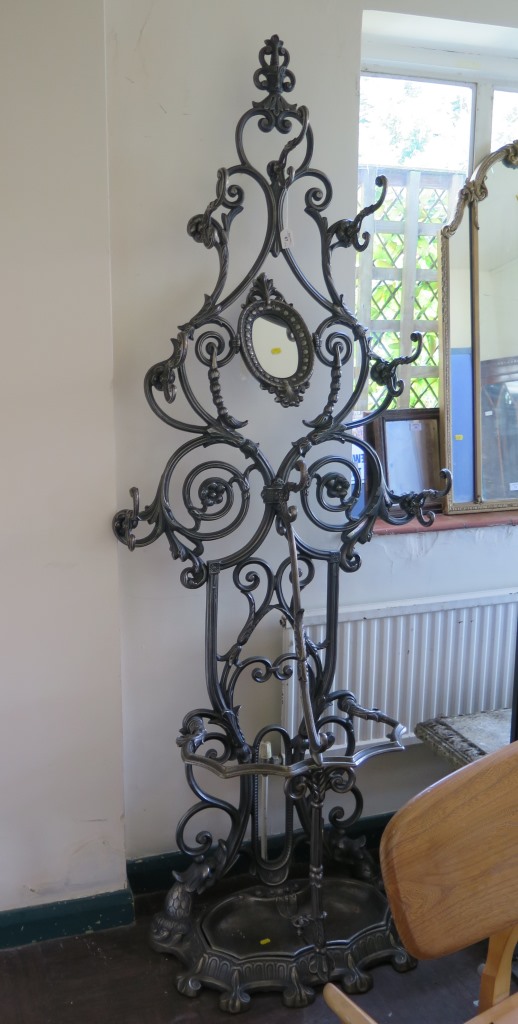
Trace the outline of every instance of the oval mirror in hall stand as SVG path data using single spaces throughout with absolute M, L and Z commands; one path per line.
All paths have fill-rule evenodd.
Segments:
M 515 295 L 518 288 L 518 172 L 518 140 L 504 146 L 487 156 L 461 190 L 454 219 L 441 230 L 442 346 L 443 462 L 453 468 L 453 486 L 446 500 L 446 512 L 478 512 L 518 507 L 518 339 L 515 329 Z

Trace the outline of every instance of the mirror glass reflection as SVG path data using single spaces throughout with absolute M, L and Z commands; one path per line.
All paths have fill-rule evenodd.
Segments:
M 518 340 L 515 329 L 514 297 L 518 284 L 518 143 L 510 143 L 485 158 L 461 192 L 453 222 L 441 231 L 444 436 L 444 458 L 453 471 L 453 488 L 446 510 L 456 512 L 512 507 L 518 503 Z
M 297 370 L 299 362 L 299 355 L 298 348 L 293 335 L 281 318 L 273 316 L 260 316 L 254 322 L 252 332 L 252 341 L 255 355 L 263 371 L 276 378 L 283 379 L 293 376 Z
M 471 317 L 471 291 L 469 225 L 469 217 L 465 217 L 449 240 L 449 290 L 450 348 L 449 367 L 450 374 L 451 448 L 450 460 L 447 464 L 452 470 L 455 502 L 474 502 L 474 425 L 473 368 Z
M 478 236 L 480 344 L 480 359 L 484 360 L 518 355 L 518 345 L 515 326 L 516 296 L 518 281 L 518 173 L 513 173 L 501 161 L 489 168 L 486 179 L 488 197 L 478 204 Z

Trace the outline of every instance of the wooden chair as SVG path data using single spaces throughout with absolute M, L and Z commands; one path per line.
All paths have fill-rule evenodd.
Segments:
M 488 953 L 481 980 L 478 1013 L 467 1024 L 518 1023 L 518 994 L 509 995 L 513 952 L 518 941 L 518 741 L 460 769 L 415 797 L 394 815 L 382 836 L 380 855 L 383 878 L 396 927 L 407 950 L 418 959 L 432 959 L 456 952 L 489 937 Z M 325 1001 L 345 1024 L 376 1024 L 373 1019 L 336 986 L 329 983 L 323 989 Z

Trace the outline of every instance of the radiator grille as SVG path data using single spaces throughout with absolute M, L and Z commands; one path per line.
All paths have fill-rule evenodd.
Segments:
M 352 607 L 340 613 L 337 666 L 333 689 L 352 691 L 362 705 L 379 708 L 405 725 L 411 742 L 415 723 L 441 715 L 448 716 L 511 706 L 516 649 L 518 593 L 494 592 L 432 601 L 413 601 L 397 605 Z M 301 715 L 296 683 L 292 680 L 283 687 L 283 724 L 294 736 Z M 357 719 L 356 735 L 359 743 L 382 739 L 387 728 Z M 313 614 L 305 616 L 306 630 L 313 641 L 322 642 L 325 638 L 324 615 Z M 291 649 L 291 631 L 286 630 L 285 649 Z

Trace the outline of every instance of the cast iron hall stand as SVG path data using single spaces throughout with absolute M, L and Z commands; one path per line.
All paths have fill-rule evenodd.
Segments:
M 131 488 L 133 506 L 115 515 L 114 534 L 132 550 L 166 536 L 172 556 L 185 564 L 180 580 L 187 589 L 206 587 L 205 670 L 208 704 L 185 715 L 178 739 L 188 783 L 197 800 L 177 825 L 177 844 L 191 862 L 175 879 L 151 931 L 153 948 L 175 955 L 185 966 L 176 983 L 181 992 L 194 997 L 203 985 L 219 989 L 221 1009 L 240 1013 L 257 990 L 280 990 L 287 1006 L 303 1007 L 314 998 L 314 987 L 335 979 L 349 992 L 365 991 L 371 984 L 368 968 L 387 960 L 399 971 L 414 966 L 395 934 L 378 876 L 361 839 L 350 839 L 350 827 L 361 816 L 362 800 L 355 778 L 362 761 L 401 749 L 402 726 L 377 709 L 363 708 L 349 689 L 334 689 L 340 578 L 361 566 L 356 547 L 370 540 L 377 516 L 398 524 L 414 518 L 429 526 L 434 515 L 423 507 L 427 497 L 447 493 L 450 475 L 444 470 L 445 490 L 395 495 L 387 488 L 378 457 L 361 430 L 403 391 L 396 368 L 410 359 L 383 360 L 373 354 L 367 333 L 345 305 L 332 277 L 333 252 L 340 247 L 366 248 L 370 236 L 360 233 L 364 218 L 382 205 L 387 183 L 380 177 L 378 199 L 353 219 L 329 223 L 325 213 L 333 195 L 328 177 L 311 166 L 313 139 L 307 108 L 286 101 L 295 83 L 284 44 L 274 35 L 261 50 L 254 82 L 262 95 L 240 119 L 236 131 L 237 164 L 218 170 L 215 199 L 187 224 L 190 237 L 218 254 L 217 282 L 197 313 L 179 328 L 170 358 L 151 367 L 145 378 L 145 393 L 153 412 L 187 439 L 173 448 L 152 502 L 141 511 L 137 488 Z M 244 735 L 236 691 L 269 682 L 297 687 L 301 711 L 299 728 L 293 737 L 279 724 L 263 725 L 251 739 Z M 246 435 L 235 366 L 272 397 L 271 413 L 278 413 L 275 466 L 255 439 Z M 258 256 L 235 287 L 227 286 L 231 226 L 246 210 L 247 190 L 254 188 L 264 200 L 265 222 L 259 226 L 256 209 L 252 221 L 258 240 Z M 302 272 L 287 221 L 288 194 L 307 178 L 304 212 L 313 222 L 325 287 L 321 291 Z M 274 777 L 284 782 L 284 829 L 279 845 L 265 852 L 261 844 L 259 784 Z M 248 161 L 244 128 L 280 135 L 279 155 L 262 170 Z M 260 648 L 260 626 L 272 615 L 292 628 L 295 648 L 274 657 Z M 229 577 L 236 594 L 236 634 L 231 644 L 218 634 L 221 583 Z M 326 594 L 326 637 L 316 644 L 305 631 L 302 601 L 318 606 Z M 387 724 L 387 739 L 356 749 L 354 726 L 358 717 Z M 354 409 L 370 375 L 385 391 L 377 410 L 355 419 Z M 238 797 L 217 798 L 201 784 L 199 769 L 238 785 Z M 217 842 L 206 827 L 192 834 L 195 819 L 216 808 L 229 826 Z M 291 273 L 290 297 L 285 296 L 264 269 L 279 260 Z M 187 421 L 171 415 L 179 388 L 191 412 Z M 292 292 L 315 307 L 309 323 L 293 304 Z M 304 401 L 310 412 L 294 432 L 293 413 Z M 274 566 L 270 562 L 274 536 L 279 535 L 284 551 Z M 347 816 L 342 802 L 328 808 L 324 801 L 334 794 L 353 803 Z M 302 843 L 309 847 L 309 869 L 296 854 Z M 135 535 L 140 523 L 148 523 L 148 533 Z M 421 347 L 420 335 L 414 335 L 416 359 Z M 282 424 L 290 409 L 289 429 Z

